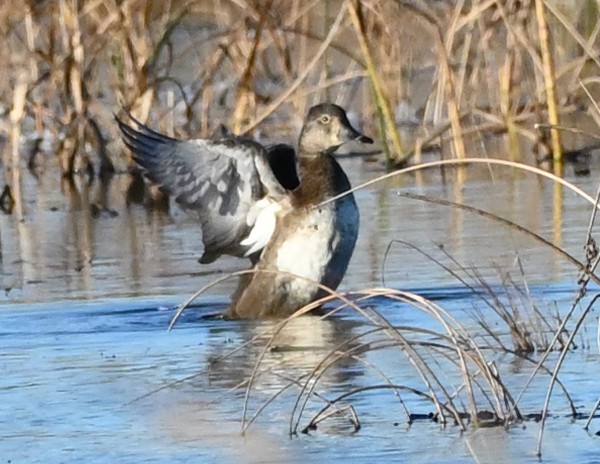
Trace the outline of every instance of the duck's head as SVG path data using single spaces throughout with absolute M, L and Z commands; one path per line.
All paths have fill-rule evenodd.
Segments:
M 312 107 L 309 111 L 302 129 L 299 142 L 300 156 L 304 155 L 324 153 L 331 153 L 344 143 L 351 141 L 358 141 L 364 143 L 373 143 L 372 139 L 360 133 L 352 127 L 343 108 L 331 103 L 325 103 Z

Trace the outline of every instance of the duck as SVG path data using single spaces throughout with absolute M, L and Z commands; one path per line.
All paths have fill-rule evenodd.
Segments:
M 344 109 L 332 103 L 322 103 L 310 108 L 304 120 L 296 149 L 282 143 L 267 147 L 249 138 L 229 137 L 214 139 L 176 139 L 155 131 L 128 114 L 115 117 L 124 143 L 132 153 L 133 160 L 143 171 L 150 181 L 157 184 L 182 207 L 198 214 L 204 248 L 200 263 L 212 263 L 225 254 L 250 260 L 253 272 L 242 275 L 224 317 L 234 319 L 283 318 L 329 294 L 324 288 L 336 290 L 345 274 L 356 244 L 359 228 L 359 211 L 347 175 L 333 155 L 340 146 L 348 142 L 372 144 L 373 140 L 355 129 L 351 124 Z

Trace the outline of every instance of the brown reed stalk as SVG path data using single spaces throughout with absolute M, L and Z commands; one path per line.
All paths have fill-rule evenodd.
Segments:
M 456 96 L 454 81 L 453 72 L 450 66 L 443 38 L 439 30 L 436 39 L 437 37 L 438 55 L 440 61 L 442 78 L 444 84 L 447 100 L 447 107 L 453 135 L 452 142 L 454 147 L 455 155 L 458 159 L 462 159 L 466 158 L 466 151 L 462 132 L 461 117 L 459 109 L 459 105 Z
M 77 2 L 72 0 L 59 0 L 59 17 L 63 46 L 66 53 L 66 68 L 64 74 L 66 99 L 63 103 L 65 107 L 67 123 L 67 138 L 65 148 L 59 152 L 61 168 L 63 176 L 70 176 L 77 172 L 83 172 L 92 170 L 92 165 L 85 151 L 87 100 L 84 90 L 83 74 L 85 53 L 85 48 L 82 41 L 83 37 L 79 16 L 79 7 Z
M 457 425 L 464 429 L 464 425 L 460 419 L 460 415 L 452 400 L 451 396 L 436 374 L 431 368 L 422 355 L 416 350 L 414 345 L 410 342 L 399 328 L 394 326 L 380 313 L 371 308 L 369 309 L 375 316 L 375 318 L 369 316 L 369 320 L 376 319 L 384 331 L 385 336 L 399 345 L 406 354 L 429 392 L 430 397 L 435 406 L 441 422 L 445 423 L 445 417 L 443 413 L 443 404 L 437 396 L 436 389 L 446 398 L 449 412 L 454 418 Z M 401 300 L 407 302 L 413 302 L 415 307 L 419 307 L 419 303 L 422 303 L 416 295 L 410 295 L 406 292 L 398 292 L 387 289 L 373 289 L 370 296 L 379 296 L 392 294 L 396 296 Z M 293 430 L 297 429 L 306 401 L 300 411 L 296 425 Z M 365 314 L 365 310 L 361 308 L 360 315 Z M 357 307 L 356 303 L 353 307 Z
M 600 256 L 596 247 L 591 254 L 587 257 L 589 261 L 584 278 L 580 279 L 580 290 L 571 307 L 564 317 L 556 331 L 551 342 L 547 350 L 543 353 L 541 358 L 525 384 L 516 399 L 517 404 L 530 384 L 536 374 L 548 357 L 551 349 L 563 333 L 567 324 L 571 319 L 581 300 L 585 294 L 590 275 L 593 273 L 600 262 Z M 552 373 L 552 377 L 548 388 L 543 407 L 541 417 L 542 426 L 539 433 L 536 453 L 538 457 L 541 457 L 542 443 L 546 418 L 550 400 L 557 375 L 572 344 L 575 337 L 578 333 L 587 317 L 600 297 L 600 295 L 595 295 L 584 309 L 575 322 L 574 327 L 571 331 L 567 340 L 564 344 Z M 588 241 L 597 214 L 595 207 L 591 216 L 588 234 Z M 596 197 L 596 205 L 600 198 L 600 188 L 599 186 Z
M 296 91 L 301 84 L 314 69 L 319 61 L 323 56 L 341 27 L 344 19 L 344 8 L 340 8 L 338 15 L 332 24 L 328 34 L 311 60 L 307 63 L 305 68 L 300 71 L 294 82 L 290 85 L 268 105 L 251 121 L 242 128 L 240 133 L 245 133 L 250 131 L 263 121 L 270 115 L 285 101 Z
M 518 130 L 515 122 L 512 105 L 512 97 L 514 94 L 513 81 L 514 63 L 515 59 L 514 44 L 511 36 L 507 36 L 507 50 L 503 65 L 500 69 L 499 75 L 500 87 L 500 107 L 506 128 L 508 138 L 509 150 L 509 156 L 511 161 L 520 161 L 520 155 L 519 140 L 517 134 Z
M 222 120 L 222 103 L 237 113 L 246 99 L 235 100 L 230 88 L 217 95 L 214 85 L 234 67 L 243 74 L 244 67 L 273 81 L 267 94 L 268 107 L 239 131 L 252 127 L 283 102 L 291 102 L 298 114 L 313 99 L 327 94 L 340 100 L 357 88 L 334 75 L 320 86 L 317 79 L 309 83 L 310 89 L 297 89 L 325 67 L 321 56 L 313 66 L 302 57 L 308 53 L 307 43 L 324 42 L 312 21 L 335 3 L 320 1 L 286 3 L 281 0 L 271 0 L 273 11 L 267 17 L 259 48 L 223 60 L 223 49 L 235 48 L 244 16 L 259 25 L 261 7 L 250 3 L 246 12 L 235 7 L 218 9 L 217 3 L 199 6 L 197 0 L 160 5 L 150 2 L 101 0 L 85 3 L 64 0 L 0 7 L 3 56 L 33 70 L 30 101 L 36 116 L 36 130 L 68 134 L 66 154 L 70 155 L 74 146 L 79 151 L 76 164 L 85 161 L 84 144 L 96 130 L 75 121 L 81 109 L 86 118 L 89 111 L 105 134 L 107 127 L 105 114 L 121 101 L 146 120 L 151 106 L 158 103 L 161 116 L 166 114 L 163 83 L 176 86 L 173 102 L 186 104 L 183 122 L 175 125 L 175 134 L 209 134 L 216 128 L 211 112 L 218 111 Z M 412 68 L 412 61 L 429 63 L 438 70 L 438 118 L 447 113 L 454 138 L 446 138 L 457 157 L 466 150 L 467 136 L 494 132 L 499 128 L 478 123 L 478 116 L 504 123 L 512 146 L 515 138 L 528 137 L 527 127 L 536 107 L 532 99 L 542 91 L 544 68 L 537 39 L 527 36 L 533 24 L 534 2 L 499 2 L 491 0 L 448 2 L 350 2 L 352 12 L 346 13 L 347 4 L 339 5 L 347 17 L 331 29 L 343 29 L 347 18 L 357 40 L 329 40 L 322 54 L 333 57 L 332 67 L 350 70 L 355 65 L 363 67 L 371 83 L 370 67 L 383 96 L 402 96 L 413 84 L 411 80 L 422 68 Z M 552 2 L 543 3 L 547 19 L 563 28 L 582 50 L 569 61 L 557 54 L 554 72 L 554 81 L 565 78 L 572 86 L 586 64 L 600 64 L 594 41 L 600 32 L 599 25 L 585 31 Z M 441 39 L 436 51 L 420 60 L 397 29 L 398 19 L 410 21 L 417 15 L 433 25 Z M 217 30 L 199 38 L 192 32 L 192 40 L 180 39 L 189 29 L 183 18 L 193 17 L 199 10 L 207 11 Z M 375 91 L 372 100 L 382 117 L 382 132 L 394 151 L 393 101 L 387 97 L 388 112 L 379 104 Z M 202 58 L 192 84 L 184 81 L 175 68 L 179 58 L 192 54 Z M 12 80 L 10 73 L 1 77 L 1 94 L 10 102 L 8 82 Z M 436 99 L 418 95 L 410 100 L 428 105 Z M 576 107 L 556 103 L 561 116 Z M 497 39 L 507 34 L 507 50 L 501 49 Z M 533 66 L 536 72 L 519 75 L 520 70 Z M 423 123 L 420 136 L 426 136 L 428 127 Z M 216 61 L 220 63 L 210 72 L 205 71 Z M 363 23 L 357 35 L 356 18 Z M 507 114 L 507 101 L 514 105 Z M 343 42 L 359 44 L 355 49 Z M 216 103 L 225 93 L 228 99 Z M 405 162 L 408 147 L 403 146 Z M 508 79 L 512 69 L 514 81 Z M 108 85 L 100 81 L 107 76 Z M 49 110 L 58 106 L 62 111 Z
M 596 413 L 600 408 L 600 395 L 594 406 L 591 410 L 588 418 L 584 427 L 584 430 L 589 431 L 589 427 Z
M 255 98 L 255 94 L 252 88 L 254 78 L 257 56 L 267 18 L 270 13 L 269 11 L 271 7 L 272 1 L 268 1 L 263 7 L 258 9 L 259 21 L 254 32 L 254 37 L 248 58 L 247 58 L 243 73 L 238 84 L 236 100 L 231 119 L 231 129 L 234 134 L 239 135 L 248 118 L 247 113 L 255 108 L 256 103 Z
M 554 73 L 553 57 L 551 49 L 549 32 L 546 17 L 544 0 L 535 0 L 535 6 L 538 29 L 539 43 L 543 67 L 543 77 L 545 85 L 546 95 L 546 101 L 548 112 L 548 122 L 552 125 L 560 125 L 558 105 L 556 95 L 556 85 Z M 555 166 L 559 173 L 562 165 L 562 146 L 560 133 L 555 129 L 550 129 L 551 141 L 551 145 Z
M 396 342 L 387 342 L 387 345 L 374 344 L 366 339 L 386 330 L 385 327 L 380 326 L 363 332 L 346 339 L 329 351 L 313 369 L 305 375 L 301 382 L 297 383 L 300 389 L 290 414 L 290 434 L 297 433 L 302 416 L 308 402 L 308 398 L 316 393 L 315 390 L 318 383 L 327 370 L 333 366 L 339 361 L 349 357 L 363 364 L 367 367 L 374 370 L 382 379 L 385 383 L 391 386 L 393 382 L 383 371 L 373 364 L 358 355 L 374 350 L 387 348 L 395 346 Z M 407 417 L 410 418 L 410 414 L 404 402 L 396 390 L 396 393 Z M 370 298 L 370 295 L 364 295 L 357 300 L 360 301 Z M 301 405 L 300 403 L 303 395 L 305 399 Z M 327 315 L 328 318 L 337 308 Z M 416 327 L 414 331 L 420 331 Z M 434 334 L 430 332 L 428 333 L 433 336 Z M 420 333 L 428 332 L 424 330 Z M 310 427 L 310 424 L 304 430 Z
M 30 55 L 29 58 L 29 63 L 30 81 L 32 82 L 38 79 L 38 61 L 35 55 L 35 44 L 37 33 L 38 32 L 33 17 L 32 9 L 31 5 L 26 5 L 25 24 L 27 47 Z
M 594 28 L 589 34 L 585 34 L 589 31 L 583 31 L 583 34 L 578 31 L 575 25 L 573 25 L 563 12 L 552 2 L 546 2 L 544 6 L 568 33 L 571 38 L 580 46 L 584 53 L 583 55 L 574 61 L 576 68 L 572 73 L 573 77 L 570 87 L 575 86 L 580 77 L 581 72 L 585 64 L 591 61 L 596 65 L 595 68 L 600 68 L 600 58 L 594 46 L 597 37 L 600 32 L 600 23 L 596 23 Z M 588 5 L 593 4 L 592 11 L 586 11 L 591 14 L 588 18 L 595 16 L 593 10 L 597 11 L 598 7 L 597 2 L 588 2 Z M 564 66 L 566 72 L 570 72 L 570 65 L 573 63 L 569 63 Z M 561 76 L 561 72 L 556 72 L 557 76 Z M 585 9 L 591 10 L 589 6 Z
M 473 18 L 469 16 L 467 22 L 459 21 L 460 13 L 464 2 L 461 0 L 455 5 L 451 23 L 449 27 L 438 18 L 430 12 L 413 6 L 405 5 L 415 12 L 430 27 L 436 45 L 438 62 L 438 83 L 435 101 L 435 113 L 438 118 L 441 114 L 444 101 L 445 103 L 452 132 L 452 141 L 455 157 L 459 159 L 466 159 L 466 152 L 461 121 L 461 114 L 454 74 L 450 61 L 450 57 L 456 37 L 457 32 L 465 25 L 470 23 Z
M 383 330 L 382 334 L 389 331 L 394 337 L 390 340 L 393 344 L 384 344 L 380 346 L 374 341 L 368 343 L 367 351 L 397 347 L 406 353 L 412 364 L 418 371 L 420 377 L 424 380 L 430 391 L 431 384 L 435 384 L 444 391 L 444 387 L 440 385 L 430 366 L 415 349 L 419 346 L 435 348 L 439 347 L 455 352 L 458 358 L 454 364 L 462 373 L 465 386 L 468 392 L 468 398 L 471 412 L 469 417 L 476 423 L 478 419 L 477 408 L 471 385 L 474 375 L 481 373 L 490 383 L 491 391 L 494 397 L 495 409 L 497 417 L 504 417 L 501 398 L 508 394 L 504 386 L 498 382 L 497 375 L 492 373 L 485 361 L 480 358 L 481 354 L 477 347 L 470 342 L 468 333 L 447 313 L 432 302 L 413 294 L 387 289 L 371 289 L 360 292 L 367 297 L 360 298 L 357 303 L 373 297 L 385 297 L 398 300 L 408 304 L 436 319 L 443 325 L 447 333 L 429 333 L 436 339 L 443 339 L 448 345 L 422 343 L 410 340 L 404 336 L 414 332 L 424 333 L 429 331 L 413 327 L 390 326 L 382 315 L 371 308 L 371 311 L 385 324 L 378 326 Z M 438 409 L 439 419 L 443 422 L 444 410 L 454 416 L 459 426 L 462 420 L 456 417 L 457 411 L 453 405 L 453 399 L 448 397 L 449 403 L 440 403 L 441 410 Z M 306 386 L 310 385 L 309 393 L 313 389 L 318 378 L 312 375 L 303 381 Z M 467 363 L 473 363 L 477 368 L 475 373 L 471 373 Z M 436 404 L 436 395 L 422 394 Z M 290 431 L 297 431 L 297 424 Z M 320 368 L 314 367 L 313 374 Z M 298 419 L 302 416 L 302 406 Z M 403 386 L 395 385 L 401 390 Z
M 402 164 L 406 161 L 400 134 L 396 125 L 393 113 L 388 100 L 385 95 L 370 48 L 365 29 L 364 17 L 362 10 L 362 3 L 358 0 L 347 2 L 347 7 L 366 66 L 375 99 L 375 103 L 378 111 L 381 115 L 383 120 L 384 130 L 381 134 L 390 137 L 393 150 L 392 153 L 386 152 L 389 161 L 395 164 Z
M 372 309 L 368 310 L 351 301 L 344 295 L 322 287 L 332 294 L 303 308 L 279 324 L 259 356 L 247 383 L 242 418 L 242 431 L 246 430 L 256 417 L 247 418 L 248 401 L 252 386 L 259 374 L 259 368 L 265 355 L 282 329 L 293 319 L 334 298 L 338 299 L 381 329 L 381 333 L 394 344 L 381 347 L 399 347 L 405 352 L 429 391 L 428 396 L 435 405 L 438 412 L 438 419 L 443 423 L 446 419 L 445 412 L 449 413 L 457 425 L 463 427 L 462 418 L 450 394 L 428 362 L 418 351 L 412 341 L 408 339 L 401 329 L 390 324 L 383 315 Z M 448 348 L 456 353 L 459 361 L 458 366 L 464 374 L 464 381 L 469 391 L 472 412 L 470 417 L 477 418 L 476 406 L 470 385 L 473 374 L 469 373 L 468 363 L 473 363 L 477 372 L 481 372 L 491 383 L 491 392 L 494 396 L 498 417 L 505 417 L 501 410 L 502 396 L 506 396 L 506 390 L 499 381 L 496 374 L 492 373 L 486 361 L 480 360 L 481 352 L 471 342 L 465 351 L 461 346 L 468 341 L 468 332 L 445 311 L 434 303 L 414 294 L 386 289 L 375 289 L 365 293 L 372 297 L 385 296 L 411 305 L 435 318 L 444 327 L 447 334 L 442 336 L 449 342 Z M 201 293 L 224 279 L 250 272 L 259 272 L 253 270 L 237 272 L 219 279 L 199 291 L 181 306 L 174 320 L 189 303 Z M 444 404 L 436 397 L 440 393 L 446 398 Z M 402 385 L 394 390 L 402 390 Z M 313 370 L 313 375 L 318 371 Z M 297 430 L 297 425 L 292 430 Z M 409 332 L 416 329 L 408 329 Z M 302 416 L 301 411 L 298 417 Z
M 28 90 L 28 86 L 23 75 L 16 85 L 13 95 L 12 108 L 9 117 L 11 124 L 11 156 L 10 163 L 5 163 L 5 168 L 10 165 L 11 181 L 11 191 L 14 202 L 14 210 L 18 223 L 22 222 L 24 217 L 22 186 L 22 178 L 20 150 L 21 123 L 25 114 L 26 97 Z

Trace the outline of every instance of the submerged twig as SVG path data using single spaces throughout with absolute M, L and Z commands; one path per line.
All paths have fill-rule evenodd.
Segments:
M 600 397 L 599 397 L 591 411 L 584 427 L 584 430 L 588 430 L 593 418 L 596 413 L 600 408 Z

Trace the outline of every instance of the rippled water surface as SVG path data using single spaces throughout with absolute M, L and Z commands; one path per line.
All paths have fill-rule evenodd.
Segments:
M 263 347 L 276 325 L 272 322 L 225 321 L 203 316 L 224 310 L 235 281 L 227 281 L 202 295 L 171 332 L 165 331 L 176 306 L 202 286 L 231 271 L 245 267 L 245 263 L 230 258 L 202 268 L 196 261 L 201 252 L 200 232 L 193 220 L 181 214 L 174 218 L 127 200 L 123 192 L 129 179 L 117 176 L 109 186 L 60 185 L 47 175 L 40 181 L 26 177 L 26 221 L 17 224 L 11 216 L 0 217 L 3 291 L 0 312 L 0 462 L 287 462 L 391 460 L 413 462 L 538 462 L 534 452 L 540 425 L 532 420 L 513 428 L 470 428 L 464 434 L 454 425 L 443 426 L 423 419 L 408 426 L 403 407 L 389 390 L 372 390 L 350 398 L 362 428 L 356 432 L 346 417 L 331 417 L 309 433 L 289 438 L 290 416 L 299 390 L 290 386 L 265 409 L 244 436 L 240 432 L 245 390 L 241 385 L 252 372 L 260 355 L 265 354 L 261 366 L 269 373 L 257 380 L 248 403 L 248 417 L 292 378 L 315 367 L 331 349 L 369 329 L 365 319 L 349 309 L 330 319 L 306 317 L 293 321 L 277 339 L 277 347 L 264 354 Z M 494 325 L 498 317 L 448 272 L 407 244 L 391 242 L 402 239 L 457 271 L 458 263 L 500 289 L 506 275 L 525 287 L 544 315 L 566 314 L 577 291 L 578 271 L 571 263 L 530 237 L 475 214 L 403 197 L 404 193 L 421 194 L 468 204 L 494 213 L 529 228 L 581 260 L 591 206 L 568 191 L 558 192 L 551 183 L 526 175 L 488 168 L 470 171 L 465 183 L 431 173 L 396 178 L 357 192 L 362 224 L 358 246 L 341 289 L 355 290 L 384 285 L 428 297 L 476 332 L 475 307 Z M 394 382 L 422 386 L 414 369 L 399 349 L 367 352 L 361 359 L 346 359 L 324 373 L 316 390 L 330 399 L 359 387 L 381 383 L 380 370 Z M 545 462 L 600 462 L 599 442 L 600 418 L 594 419 L 589 433 L 583 430 L 584 418 L 572 421 L 563 395 L 554 393 L 543 449 Z M 598 396 L 599 355 L 597 342 L 598 312 L 592 312 L 560 375 L 582 417 L 590 411 Z M 432 329 L 431 318 L 399 304 L 376 298 L 372 304 L 394 324 Z M 507 353 L 493 357 L 508 386 L 518 392 L 529 376 L 530 366 Z M 540 412 L 549 377 L 538 376 L 519 404 L 526 413 Z M 377 165 L 351 158 L 343 162 L 355 185 L 380 173 Z M 434 406 L 418 397 L 403 398 L 411 414 L 429 414 Z M 567 178 L 594 196 L 597 182 L 594 169 L 591 177 Z M 301 428 L 323 405 L 316 398 L 301 418 Z M 236 348 L 241 348 L 203 373 L 208 364 Z M 582 307 L 598 292 L 592 284 Z M 256 336 L 264 340 L 244 347 L 244 343 Z M 458 389 L 459 379 L 443 378 Z

